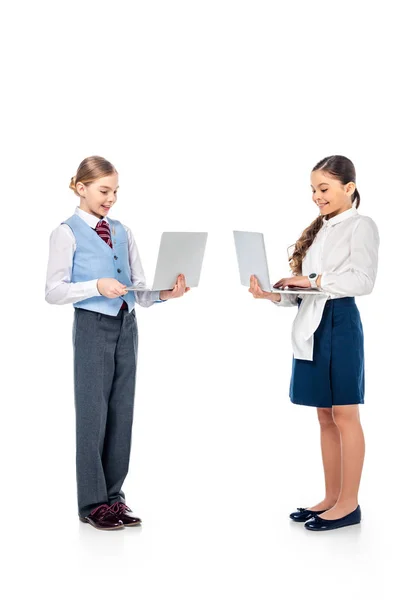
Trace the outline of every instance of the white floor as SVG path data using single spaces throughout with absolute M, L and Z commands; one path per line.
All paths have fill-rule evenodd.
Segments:
M 368 404 L 361 409 L 368 444 L 360 500 L 364 518 L 362 525 L 327 533 L 313 533 L 290 521 L 287 515 L 298 506 L 310 505 L 322 499 L 323 480 L 315 409 L 292 405 L 286 395 L 291 355 L 289 347 L 243 352 L 235 351 L 234 336 L 245 348 L 245 338 L 252 338 L 252 327 L 245 321 L 243 329 L 227 331 L 222 315 L 214 344 L 203 354 L 206 323 L 201 318 L 190 325 L 190 314 L 177 316 L 171 304 L 166 312 L 140 310 L 141 348 L 130 471 L 124 487 L 129 505 L 143 519 L 143 528 L 104 533 L 78 521 L 75 503 L 73 381 L 66 377 L 62 388 L 57 383 L 71 368 L 70 347 L 63 345 L 66 353 L 61 364 L 58 355 L 45 354 L 50 378 L 40 402 L 29 402 L 29 379 L 25 383 L 25 414 L 17 438 L 9 432 L 8 443 L 15 449 L 3 475 L 12 485 L 3 515 L 3 547 L 7 552 L 7 573 L 12 599 L 39 595 L 43 599 L 61 597 L 108 599 L 113 595 L 130 594 L 136 599 L 171 598 L 175 600 L 294 598 L 302 600 L 377 597 L 390 600 L 396 597 L 399 523 L 389 524 L 389 517 L 396 515 L 397 489 L 396 419 L 388 420 L 379 407 L 379 374 L 372 368 L 369 383 Z M 46 332 L 46 346 L 54 349 L 57 337 L 70 338 L 70 312 L 64 310 L 65 326 Z M 178 322 L 193 341 L 188 354 L 172 332 Z M 270 370 L 269 384 L 264 386 L 263 367 L 274 353 L 279 374 Z M 282 310 L 279 326 L 289 329 L 290 323 Z M 48 314 L 49 324 L 60 315 L 54 310 Z M 158 365 L 157 377 L 148 365 Z
M 228 486 L 219 477 L 218 468 L 208 464 L 213 485 L 208 488 L 206 468 L 199 478 L 166 476 L 162 486 L 148 478 L 149 488 L 141 490 L 134 505 L 143 520 L 143 526 L 114 532 L 101 532 L 77 521 L 70 502 L 51 500 L 40 502 L 27 499 L 24 513 L 15 514 L 12 506 L 2 519 L 15 523 L 5 546 L 10 564 L 7 573 L 12 592 L 8 598 L 36 596 L 47 599 L 56 597 L 99 598 L 131 594 L 136 598 L 212 599 L 227 598 L 349 598 L 379 597 L 387 599 L 396 598 L 398 524 L 390 527 L 376 495 L 364 503 L 364 520 L 362 525 L 327 533 L 308 533 L 302 525 L 289 522 L 286 514 L 305 498 L 304 490 L 295 491 L 281 478 L 268 490 L 253 466 L 247 474 L 239 467 L 236 478 L 230 473 Z
M 115 593 L 131 593 L 138 598 L 247 598 L 265 598 L 273 589 L 278 599 L 294 594 L 299 598 L 325 598 L 341 597 L 363 597 L 372 592 L 381 594 L 383 584 L 388 584 L 387 545 L 389 536 L 379 532 L 379 519 L 366 521 L 362 526 L 327 534 L 310 536 L 302 527 L 287 523 L 282 509 L 275 512 L 274 520 L 257 514 L 256 506 L 214 509 L 193 503 L 191 511 L 162 505 L 155 516 L 148 511 L 141 511 L 146 520 L 142 530 L 127 529 L 119 532 L 102 533 L 70 519 L 62 526 L 53 525 L 23 528 L 24 535 L 19 535 L 20 555 L 24 565 L 23 572 L 14 581 L 14 586 L 26 595 L 33 589 L 49 598 L 56 596 L 59 589 L 84 598 L 83 590 L 104 599 Z M 379 596 L 384 598 L 397 597 L 389 595 Z

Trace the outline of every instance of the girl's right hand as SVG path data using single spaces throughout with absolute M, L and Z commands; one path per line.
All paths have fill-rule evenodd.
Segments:
M 272 301 L 276 302 L 280 302 L 281 298 L 281 294 L 272 292 L 267 292 L 262 290 L 257 279 L 255 275 L 251 275 L 250 280 L 250 287 L 248 291 L 253 294 L 253 298 L 263 298 Z
M 126 286 L 122 284 L 117 280 L 113 278 L 102 278 L 97 280 L 97 287 L 100 294 L 108 298 L 116 298 L 123 295 L 127 294 Z

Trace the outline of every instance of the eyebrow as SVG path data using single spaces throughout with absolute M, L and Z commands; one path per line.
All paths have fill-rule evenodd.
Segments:
M 108 186 L 103 185 L 99 186 L 107 189 L 110 189 L 111 191 L 112 188 Z M 120 188 L 119 187 L 119 185 L 118 185 L 116 189 Z
M 323 183 L 318 184 L 317 188 L 318 187 L 319 187 L 323 185 L 328 185 L 329 187 L 329 184 L 327 183 L 321 182 Z M 311 183 L 310 185 L 312 187 L 313 187 Z

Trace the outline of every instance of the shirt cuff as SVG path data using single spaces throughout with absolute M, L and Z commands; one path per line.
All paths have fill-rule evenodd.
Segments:
M 273 300 L 272 302 L 277 306 L 286 307 L 294 306 L 297 302 L 292 300 L 296 297 L 295 296 L 291 294 L 281 294 L 281 298 L 279 302 Z
M 97 285 L 98 279 L 96 279 L 88 282 L 88 285 L 90 285 L 90 288 L 93 289 L 93 293 L 92 296 L 101 296 L 101 294 L 98 289 Z
M 168 300 L 164 300 L 160 299 L 160 291 L 155 291 L 154 294 L 153 301 L 156 303 L 166 302 Z

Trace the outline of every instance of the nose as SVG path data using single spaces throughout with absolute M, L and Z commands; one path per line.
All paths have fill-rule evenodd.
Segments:
M 317 203 L 321 202 L 322 198 L 321 194 L 317 192 L 315 192 L 313 196 L 314 203 L 315 202 Z

